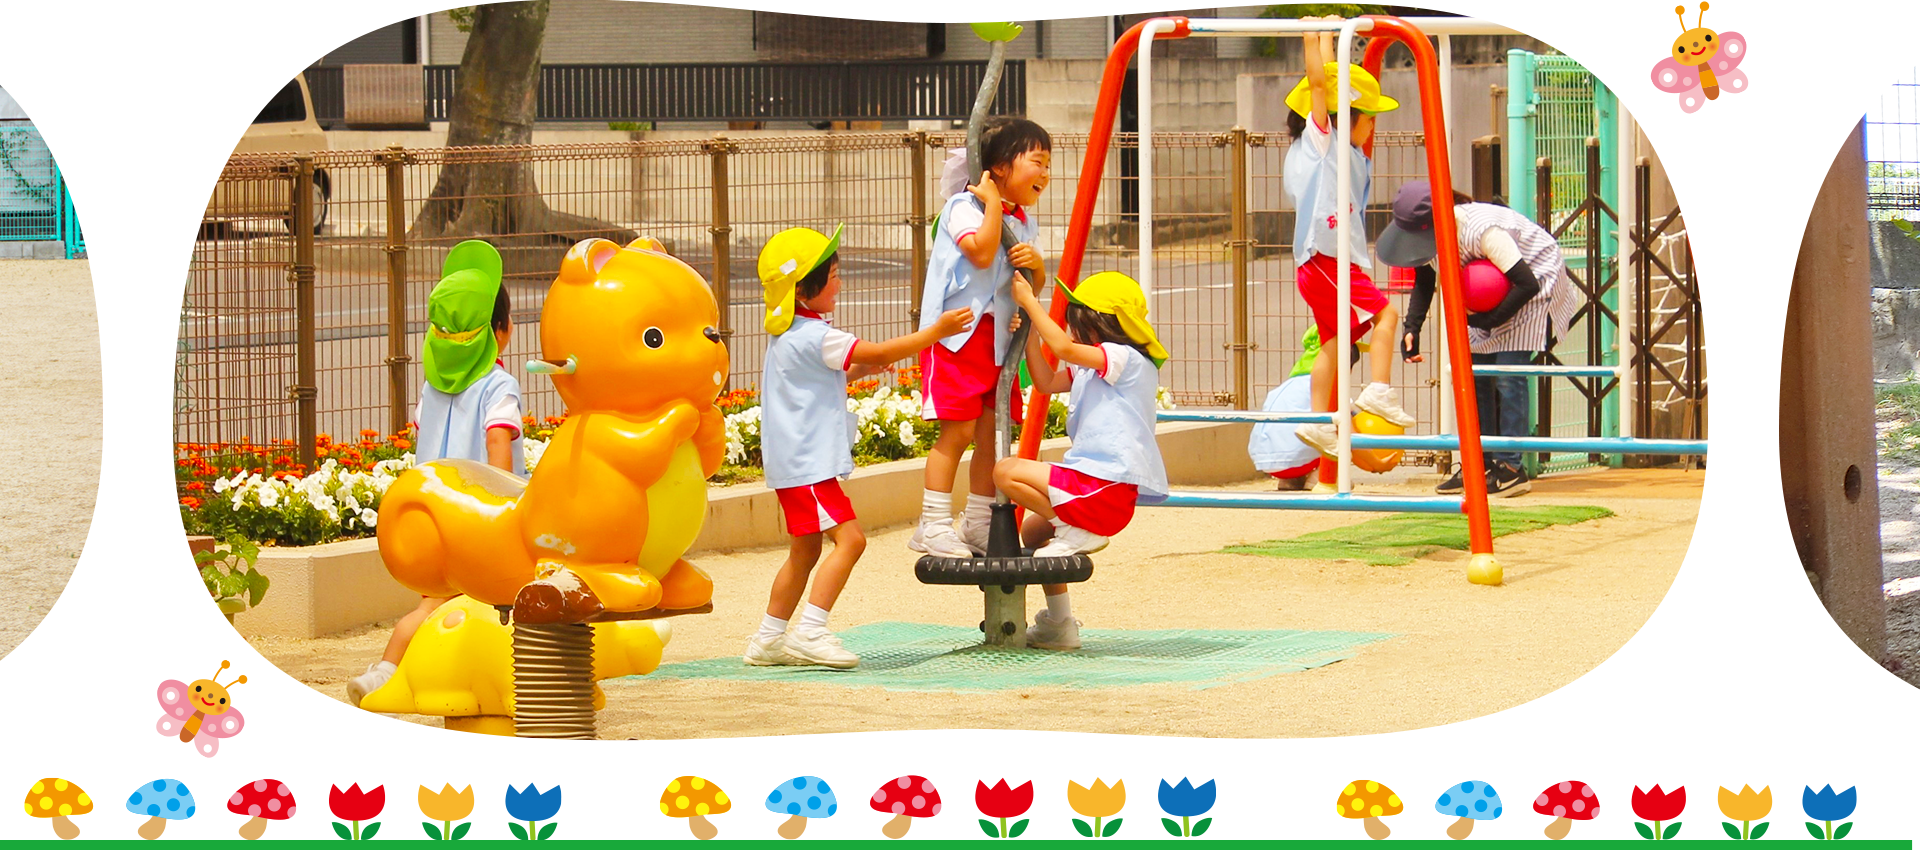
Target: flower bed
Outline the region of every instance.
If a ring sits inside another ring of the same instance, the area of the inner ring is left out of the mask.
[[[396,477],[414,464],[411,432],[392,435],[363,430],[358,441],[343,443],[321,434],[316,445],[317,468],[310,470],[297,461],[297,444],[289,439],[269,443],[177,444],[176,475],[182,521],[189,534],[242,537],[265,545],[304,546],[374,535],[380,499]],[[869,377],[849,385],[848,409],[857,417],[856,463],[862,465],[923,456],[937,437],[938,424],[921,420],[918,368],[895,370],[892,386]],[[754,390],[734,390],[716,401],[726,417],[726,466],[713,480],[730,484],[760,477],[760,409]],[[523,422],[525,463],[530,472],[535,468],[563,417],[528,418]],[[1047,436],[1064,436],[1067,409],[1060,399],[1053,400],[1048,418]],[[1158,399],[1163,410],[1172,407],[1163,388]]]

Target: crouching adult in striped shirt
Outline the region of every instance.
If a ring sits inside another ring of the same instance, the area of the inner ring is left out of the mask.
[[[1511,285],[1507,295],[1492,311],[1469,314],[1467,321],[1472,360],[1475,364],[1525,365],[1567,333],[1577,306],[1575,287],[1566,276],[1558,243],[1548,231],[1504,205],[1476,202],[1456,190],[1452,195],[1461,261],[1487,260],[1503,271]],[[1431,189],[1425,180],[1404,184],[1393,203],[1393,221],[1380,235],[1375,252],[1388,265],[1416,268],[1415,286],[1403,323],[1403,357],[1409,362],[1421,362],[1420,335],[1435,292],[1435,239]],[[1475,377],[1475,389],[1482,434],[1501,436],[1528,435],[1529,387],[1525,376]],[[1490,496],[1514,496],[1528,492],[1531,486],[1517,452],[1489,452],[1485,485]],[[1436,489],[1441,495],[1464,492],[1463,472],[1457,465],[1452,475]]]

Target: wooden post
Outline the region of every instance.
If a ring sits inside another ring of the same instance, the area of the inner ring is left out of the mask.
[[[389,368],[390,434],[400,434],[407,426],[410,393],[407,380],[408,366],[411,360],[406,344],[406,315],[407,225],[405,199],[404,167],[407,157],[403,147],[395,144],[383,156],[386,180],[387,223],[389,352],[386,362]]]
[[[908,218],[912,240],[912,265],[910,271],[910,302],[908,306],[909,330],[916,330],[920,327],[921,307],[927,266],[929,259],[928,226],[931,220],[928,211],[928,178],[926,157],[929,146],[929,134],[925,131],[915,131],[906,137],[911,159],[912,191],[912,209]]]
[[[1237,125],[1221,139],[1230,149],[1231,213],[1231,228],[1230,247],[1233,270],[1232,296],[1233,300],[1232,339],[1227,346],[1231,353],[1231,365],[1233,376],[1233,407],[1238,410],[1251,410],[1250,352],[1254,346],[1251,339],[1249,293],[1250,281],[1251,239],[1249,234],[1248,163],[1249,132]]]

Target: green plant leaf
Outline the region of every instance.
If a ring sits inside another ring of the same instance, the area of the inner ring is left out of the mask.
[[[1729,837],[1736,840],[1740,840],[1740,831],[1738,827],[1729,822],[1723,822],[1723,830],[1727,833]]]
[[[1893,219],[1892,222],[1895,227],[1904,233],[1910,235],[1915,234],[1916,228],[1914,224],[1904,219]]]
[[[378,821],[367,825],[361,832],[361,840],[372,840],[379,829],[381,824]]]
[[[461,840],[469,830],[471,826],[471,822],[462,822],[453,827],[451,836],[451,840]]]
[[[1211,817],[1204,818],[1192,825],[1191,837],[1199,837],[1203,835],[1211,825]]]
[[[517,822],[510,822],[509,825],[510,830],[517,839],[525,841],[530,839],[525,827]]]
[[[1178,837],[1182,836],[1179,824],[1169,818],[1161,818],[1162,825],[1170,835]]]
[[[246,574],[249,607],[255,607],[259,606],[270,585],[270,578],[250,568]]]
[[[1124,819],[1116,817],[1107,823],[1102,831],[1101,838],[1110,837],[1117,833]]]
[[[543,827],[541,827],[538,833],[537,840],[548,840],[557,828],[557,822],[550,822]]]
[[[444,839],[438,826],[430,822],[422,822],[423,828],[432,840],[439,841]]]
[[[1073,822],[1075,829],[1081,836],[1091,838],[1094,834],[1090,824],[1079,819],[1075,818]]]
[[[243,612],[249,608],[246,600],[235,596],[230,596],[217,600],[217,606],[224,614],[235,614]]]
[[[1846,822],[1835,828],[1834,835],[1835,840],[1843,839],[1850,831],[1852,824],[1851,822]]]
[[[1825,835],[1819,824],[1807,821],[1806,826],[1808,831],[1815,840],[1825,840]]]
[[[1003,837],[999,833],[998,825],[994,822],[984,818],[977,820],[983,831],[991,838],[999,838]]]
[[[1637,831],[1643,839],[1652,840],[1655,838],[1652,828],[1648,824],[1635,821],[1635,827]]]
[[[1011,825],[1007,837],[1010,838],[1017,838],[1026,830],[1029,824],[1029,819],[1022,819]]]
[[[338,822],[333,822],[334,831],[341,840],[352,840],[352,833],[346,824]]]
[[[1759,840],[1769,827],[1769,822],[1764,822],[1752,827],[1749,831],[1750,840]]]
[[[1680,830],[1682,825],[1681,822],[1675,821],[1668,826],[1663,833],[1662,840],[1670,840],[1676,836]]]

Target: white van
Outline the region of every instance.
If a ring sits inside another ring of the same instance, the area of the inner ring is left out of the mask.
[[[188,117],[191,142],[204,142],[206,153],[310,153],[326,150],[326,137],[313,113],[313,97],[307,88],[307,77],[295,65],[263,65],[249,61],[195,61],[186,65],[186,79],[195,89],[194,102],[205,105]],[[270,215],[285,217],[290,229],[294,212],[288,205],[287,185],[276,180],[222,180],[200,184],[200,190],[185,213],[193,219],[240,219]],[[332,196],[332,183],[323,169],[313,172],[313,232],[318,235],[326,221],[326,205]]]

